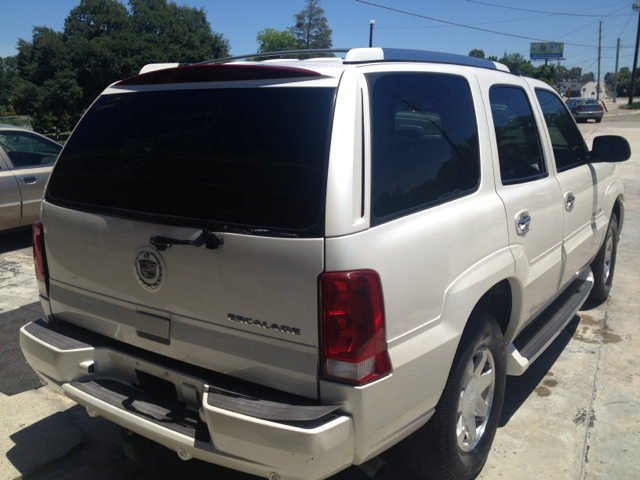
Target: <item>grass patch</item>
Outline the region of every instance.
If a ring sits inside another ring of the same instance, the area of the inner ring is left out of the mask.
[[[640,109],[640,101],[636,101],[638,102],[633,102],[630,106],[629,104],[621,105],[617,108],[623,109],[627,109],[636,110]]]

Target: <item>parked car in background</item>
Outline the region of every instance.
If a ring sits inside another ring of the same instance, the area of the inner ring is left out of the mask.
[[[0,230],[29,225],[38,220],[42,196],[45,186],[62,146],[44,136],[23,128],[10,125],[0,124]]]
[[[603,116],[604,110],[603,106],[595,99],[583,98],[576,98],[574,99],[569,99],[566,104],[567,106],[578,123],[593,118],[597,123],[601,122]]]

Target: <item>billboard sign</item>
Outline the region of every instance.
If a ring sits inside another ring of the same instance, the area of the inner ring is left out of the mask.
[[[544,43],[531,43],[530,52],[530,59],[551,59],[562,58],[563,56],[564,42],[546,42]]]

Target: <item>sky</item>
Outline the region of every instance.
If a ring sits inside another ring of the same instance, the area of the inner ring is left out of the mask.
[[[621,39],[619,67],[631,67],[638,25],[638,12],[632,10],[633,1],[571,0],[539,0],[535,2],[516,0],[372,0],[366,3],[355,0],[321,0],[321,4],[331,30],[334,48],[368,47],[370,20],[375,20],[373,47],[380,47],[428,50],[467,55],[472,49],[482,49],[486,55],[502,56],[506,52],[518,52],[529,58],[530,43],[537,41],[565,41],[563,65],[568,68],[581,67],[584,72],[592,71],[597,75],[598,28],[602,21],[601,80],[607,72],[614,72],[617,38]],[[294,15],[304,8],[305,0],[176,0],[178,4],[204,9],[213,32],[222,34],[230,43],[232,56],[257,52],[256,35],[265,28],[284,30],[293,25]],[[45,26],[62,32],[65,19],[80,0],[0,0],[0,57],[15,55],[17,39],[31,40],[33,26]],[[432,19],[475,27],[471,28],[439,22]]]

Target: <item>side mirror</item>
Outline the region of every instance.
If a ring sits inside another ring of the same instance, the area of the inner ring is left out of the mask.
[[[622,162],[628,160],[631,155],[631,151],[629,143],[626,138],[618,136],[609,135],[605,135],[594,138],[592,150],[590,154],[590,161],[594,163],[597,162]]]

